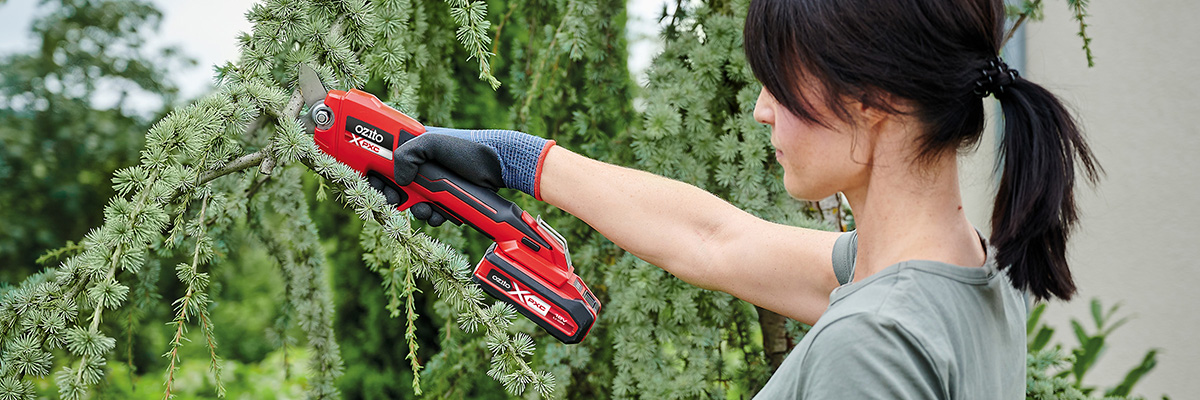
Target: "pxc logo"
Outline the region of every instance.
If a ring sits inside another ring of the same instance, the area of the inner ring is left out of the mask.
[[[376,154],[389,160],[393,160],[393,152],[367,140],[366,138],[351,135],[349,139],[350,143],[354,144],[364,149]]]
[[[526,290],[522,290],[515,282],[512,282],[514,290],[506,292],[516,297],[520,303],[524,304],[541,315],[546,316],[550,309],[549,305],[534,294]]]

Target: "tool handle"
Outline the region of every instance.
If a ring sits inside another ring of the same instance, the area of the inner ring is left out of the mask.
[[[511,240],[519,241],[536,253],[543,248],[552,248],[550,243],[535,231],[522,217],[525,213],[520,207],[490,190],[466,180],[448,169],[434,163],[423,163],[418,169],[417,175],[411,184],[401,187],[409,196],[398,208],[403,210],[422,202],[428,202],[449,221],[459,225],[465,223],[496,242]]]

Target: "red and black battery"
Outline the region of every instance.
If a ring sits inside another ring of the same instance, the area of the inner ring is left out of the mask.
[[[422,202],[428,202],[452,223],[468,225],[495,241],[473,272],[473,280],[492,296],[515,306],[518,311],[564,343],[577,343],[585,337],[595,322],[601,305],[587,286],[574,272],[566,241],[551,227],[539,218],[535,218],[496,193],[465,180],[439,165],[427,163],[420,166],[415,180],[407,186],[399,186],[392,177],[394,151],[401,144],[425,132],[424,126],[410,117],[388,106],[369,93],[353,89],[347,91],[329,90],[323,101],[312,106],[308,116],[314,123],[314,140],[320,149],[365,176],[371,184],[402,211]]]

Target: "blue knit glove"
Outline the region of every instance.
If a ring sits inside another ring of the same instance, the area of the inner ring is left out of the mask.
[[[398,184],[405,185],[415,179],[417,167],[424,162],[435,162],[479,185],[493,189],[501,186],[519,190],[540,199],[539,178],[542,162],[555,141],[549,140],[520,132],[507,130],[472,130],[426,127],[426,133],[406,142],[397,149],[394,159],[395,177]]]

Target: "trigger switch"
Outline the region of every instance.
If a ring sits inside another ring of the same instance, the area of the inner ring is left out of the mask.
[[[389,186],[385,186],[383,189],[383,193],[385,197],[388,204],[393,205],[397,205],[402,203],[402,199],[400,193],[396,191],[396,190]]]
[[[446,219],[445,220],[457,225],[461,226],[463,222],[458,216],[439,205],[435,206],[436,212]]]
[[[384,183],[380,178],[373,176],[369,176],[367,179],[369,185],[376,190],[382,190],[384,187]]]

